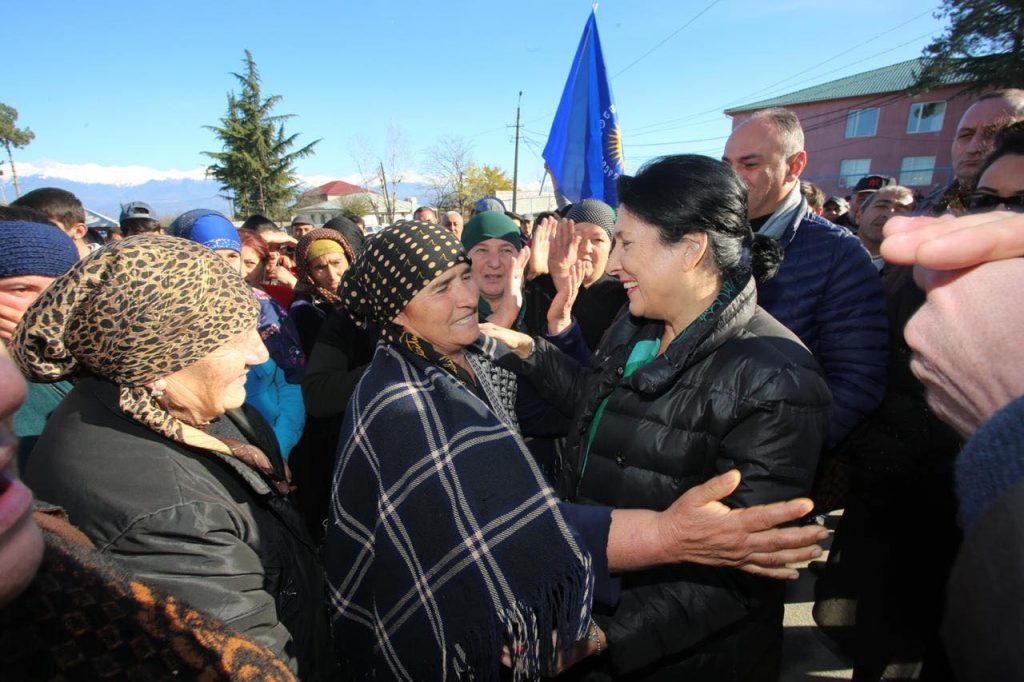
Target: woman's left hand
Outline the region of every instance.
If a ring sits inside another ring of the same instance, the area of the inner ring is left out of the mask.
[[[523,289],[524,271],[530,259],[530,248],[525,245],[515,256],[505,256],[511,261],[507,263],[504,293],[493,314],[487,318],[489,322],[506,327],[512,327],[518,317],[523,304]]]
[[[481,323],[479,326],[481,332],[490,337],[504,344],[518,356],[523,359],[527,358],[533,350],[534,341],[531,336],[491,323]]]

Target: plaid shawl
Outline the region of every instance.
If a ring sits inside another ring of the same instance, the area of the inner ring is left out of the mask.
[[[556,632],[558,647],[568,648],[585,635],[594,585],[589,557],[562,516],[557,500],[518,435],[479,398],[451,374],[406,350],[383,342],[350,401],[341,434],[324,555],[336,649],[357,677],[402,680],[499,679],[503,644],[512,652],[514,680],[536,679],[551,666],[557,652],[551,636]],[[485,339],[466,349],[476,365],[485,364],[495,342]],[[488,373],[477,371],[478,382],[488,382]]]

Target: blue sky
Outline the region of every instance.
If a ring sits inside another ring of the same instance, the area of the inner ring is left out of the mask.
[[[541,152],[591,3],[555,0],[411,2],[233,2],[57,2],[38,0],[9,13],[4,48],[8,58],[0,76],[0,100],[19,110],[19,122],[36,132],[36,140],[15,157],[27,169],[64,168],[98,179],[193,172],[207,162],[200,152],[219,146],[204,125],[216,124],[225,111],[225,92],[237,86],[229,72],[241,70],[244,48],[253,51],[267,92],[284,97],[277,111],[296,115],[287,126],[305,142],[322,139],[315,156],[298,163],[298,174],[314,179],[353,177],[358,170],[352,154],[359,141],[382,154],[389,126],[400,129],[408,147],[410,177],[427,169],[426,150],[444,136],[461,136],[472,145],[474,160],[512,170],[516,98],[521,89],[525,136],[519,165],[524,184],[539,182],[542,172]],[[944,27],[933,15],[939,0],[868,1],[794,0],[607,0],[598,7],[598,25],[622,130],[628,171],[658,153],[699,152],[719,156],[730,126],[721,109],[912,58]]]

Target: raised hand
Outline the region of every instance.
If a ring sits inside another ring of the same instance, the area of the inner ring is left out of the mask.
[[[547,216],[534,228],[531,245],[531,255],[526,274],[527,279],[531,280],[540,275],[548,273],[549,243],[553,237],[558,220],[552,216]]]
[[[494,312],[487,320],[493,323],[505,327],[510,328],[514,325],[523,304],[523,289],[524,273],[530,259],[531,249],[525,245],[517,254],[504,256],[506,260],[504,292],[501,299],[495,307]]]
[[[576,236],[575,222],[571,220],[563,220],[558,223],[549,247],[548,264],[548,270],[557,291],[568,285],[569,271],[577,259],[580,237]]]
[[[558,335],[565,331],[572,323],[572,308],[585,277],[587,263],[577,260],[569,269],[567,277],[561,288],[557,288],[556,294],[549,307],[547,315],[548,335]]]

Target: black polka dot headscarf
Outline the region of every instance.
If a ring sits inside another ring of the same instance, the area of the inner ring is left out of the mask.
[[[419,221],[401,221],[387,227],[368,241],[364,249],[344,276],[338,291],[342,304],[350,316],[361,326],[372,325],[379,329],[386,340],[394,342],[392,319],[406,307],[413,297],[433,280],[460,263],[468,263],[468,259],[458,239],[448,230],[439,226]]]

